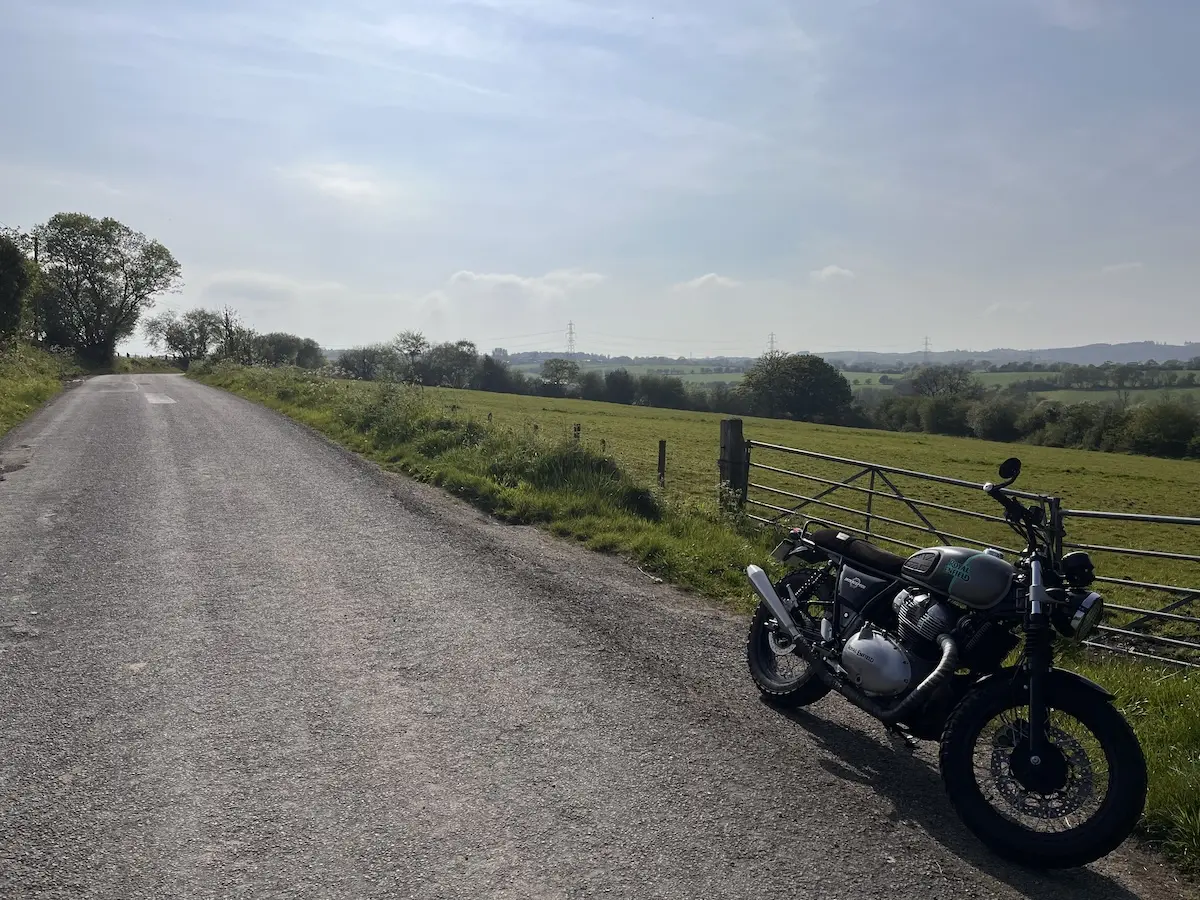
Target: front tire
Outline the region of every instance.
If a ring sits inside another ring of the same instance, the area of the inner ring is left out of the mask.
[[[794,650],[788,637],[779,630],[778,622],[765,604],[760,603],[751,622],[747,642],[747,661],[750,674],[763,697],[774,705],[792,708],[813,704],[826,696],[831,690]],[[775,586],[778,594],[790,580],[806,580],[813,572],[806,570],[788,576]],[[796,613],[807,627],[814,627],[816,621],[802,609]],[[806,598],[800,598],[802,605]]]
[[[999,855],[1031,867],[1048,869],[1084,866],[1112,852],[1131,834],[1143,811],[1148,788],[1145,758],[1133,730],[1119,711],[1104,697],[1080,683],[1049,676],[1047,687],[1049,751],[1034,769],[1021,740],[1028,735],[1028,692],[1017,688],[1009,678],[994,680],[968,695],[948,721],[941,741],[940,770],[951,802],[966,826]]]

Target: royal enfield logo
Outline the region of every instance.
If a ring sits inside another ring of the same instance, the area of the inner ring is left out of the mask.
[[[945,570],[948,575],[952,578],[967,583],[970,579],[970,567],[969,560],[966,561],[953,561],[947,564]]]
[[[853,577],[845,580],[845,584],[860,590],[864,589],[867,584],[857,577]]]

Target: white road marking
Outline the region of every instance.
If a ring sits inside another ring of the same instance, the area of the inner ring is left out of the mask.
[[[148,403],[153,404],[173,404],[177,401],[164,394],[144,392],[144,395]]]

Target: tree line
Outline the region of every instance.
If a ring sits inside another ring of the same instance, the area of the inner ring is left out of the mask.
[[[856,396],[853,415],[861,424],[886,430],[933,433],[1001,441],[1116,452],[1128,452],[1173,458],[1200,457],[1200,408],[1192,396],[1164,397],[1131,407],[1125,402],[1096,402],[1066,403],[1037,397],[1021,384],[987,388],[965,367],[933,366],[920,369],[909,378],[906,391],[864,391]]]
[[[768,352],[751,365],[739,385],[688,383],[677,377],[652,373],[637,375],[622,369],[583,371],[573,359],[554,358],[544,361],[539,375],[527,375],[490,356],[480,355],[468,340],[432,345],[421,333],[409,331],[390,342],[344,351],[336,362],[336,373],[356,379],[402,381],[416,384],[579,399],[738,415],[749,415],[910,432],[923,432],[1001,441],[1173,457],[1200,456],[1200,412],[1192,398],[1167,399],[1128,408],[1112,403],[1064,403],[1040,399],[1013,387],[985,387],[966,366],[926,366],[908,374],[900,391],[866,391],[854,396],[849,382],[836,368],[817,356]]]

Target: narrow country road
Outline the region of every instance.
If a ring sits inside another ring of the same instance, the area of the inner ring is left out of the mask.
[[[1043,877],[998,861],[962,830],[944,798],[931,754],[892,747],[880,727],[833,698],[790,718],[760,703],[743,669],[744,620],[646,580],[636,569],[527,528],[500,525],[430,488],[379,473],[268,410],[176,376],[95,378],[61,397],[0,443],[0,874],[0,897],[178,898],[557,897],[1044,898],[1083,900],[1181,896],[1166,869],[1131,848],[1090,869]]]

